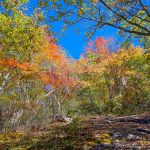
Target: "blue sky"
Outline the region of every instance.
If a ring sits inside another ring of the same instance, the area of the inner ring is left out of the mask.
[[[67,51],[69,55],[70,56],[76,59],[78,59],[80,56],[85,50],[85,48],[88,42],[85,35],[85,30],[80,30],[80,33],[77,33],[77,29],[75,28],[83,28],[85,27],[81,24],[78,24],[69,28],[69,29],[62,34],[61,31],[62,23],[60,22],[56,22],[52,24],[50,24],[54,27],[51,29],[56,32],[56,36],[58,39],[58,40],[57,44],[61,46],[62,48],[63,49]],[[120,38],[117,33],[118,30],[111,27],[104,27],[104,28],[96,32],[96,33],[92,38],[91,40],[94,40],[94,38],[102,36],[105,38],[114,38],[116,40]],[[29,11],[31,12],[33,11],[33,7],[36,7],[37,5],[37,0],[30,0],[28,6]]]
[[[76,27],[80,26],[82,29],[82,25],[77,25],[72,27],[71,27],[66,31],[65,32],[63,35],[58,38],[58,44],[62,46],[64,49],[68,51],[70,55],[76,59],[77,59],[81,56],[79,55],[85,51],[86,44],[87,46],[88,40],[86,39],[85,32],[85,31],[78,33],[77,34]],[[104,27],[106,28],[103,28],[103,30],[97,31],[95,35],[93,36],[91,40],[93,40],[97,37],[103,36],[105,38],[112,38],[116,39],[120,37],[117,34],[117,30],[113,28],[108,27]],[[56,23],[54,27],[54,29],[56,32],[60,32],[61,29],[58,23]]]
[[[54,26],[53,27],[52,30],[56,32],[56,37],[58,40],[57,44],[62,47],[62,49],[66,50],[68,52],[69,56],[74,57],[72,58],[78,59],[80,56],[85,50],[85,48],[88,42],[85,35],[85,30],[81,30],[84,28],[84,25],[80,24],[78,24],[69,28],[69,29],[62,34],[61,32],[62,26],[63,25],[62,22],[56,22],[50,25]],[[101,36],[107,39],[112,38],[116,41],[119,41],[119,43],[124,39],[122,38],[117,34],[118,30],[114,28],[110,27],[104,27],[104,28],[96,32],[97,33],[93,36],[91,40],[93,40],[97,37],[101,37]],[[32,14],[33,10],[33,8],[37,7],[37,4],[38,0],[29,0],[29,4],[28,2],[27,5],[29,11],[26,13],[31,14]],[[81,28],[80,33],[77,33],[76,28]],[[150,3],[148,1],[150,0],[143,0],[144,2],[148,2],[146,4]],[[139,43],[134,41],[135,46],[136,45],[139,44]],[[47,23],[49,23],[48,21]]]

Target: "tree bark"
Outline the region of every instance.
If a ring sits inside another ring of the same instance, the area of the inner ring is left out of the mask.
[[[3,132],[4,127],[3,120],[2,107],[0,105],[0,133]]]

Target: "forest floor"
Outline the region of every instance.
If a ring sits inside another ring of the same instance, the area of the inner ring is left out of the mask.
[[[77,119],[69,124],[57,122],[53,123],[49,125],[42,126],[38,131],[34,130],[37,128],[31,130],[27,132],[12,132],[8,133],[0,134],[0,150],[10,149],[11,150],[48,150],[46,149],[53,150],[106,150],[104,149],[111,150],[129,150],[150,150],[150,115],[134,115],[130,116],[123,116],[119,117],[113,116],[91,116],[83,119]]]

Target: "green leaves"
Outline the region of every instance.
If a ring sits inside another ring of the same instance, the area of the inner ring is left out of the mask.
[[[46,3],[42,0],[38,0],[41,7],[45,9],[45,8],[49,10],[51,16],[53,16],[51,20],[56,21],[62,21],[68,25],[69,26],[70,26],[69,22],[74,22],[74,24],[81,22],[83,24],[87,21],[88,28],[87,35],[89,36],[93,36],[98,29],[105,27],[103,26],[108,26],[113,27],[120,30],[127,35],[127,33],[134,34],[140,36],[146,37],[150,36],[149,23],[149,17],[141,5],[135,1],[131,1],[123,0],[120,1],[116,0],[87,0],[89,1],[81,0],[49,0],[49,5],[47,5],[47,0]],[[59,15],[59,18],[55,17]],[[64,15],[60,15],[61,12],[61,14],[66,14]],[[84,27],[87,29],[87,26]]]
[[[149,66],[147,60],[149,54],[147,53],[144,54],[144,50],[139,47],[134,47],[133,45],[129,45],[128,48],[122,48],[116,52],[108,53],[108,50],[106,46],[102,44],[102,42],[106,43],[102,38],[98,38],[97,42],[97,46],[93,46],[90,41],[89,46],[87,49],[86,55],[79,60],[80,67],[79,76],[83,87],[82,94],[84,100],[91,101],[97,104],[98,107],[101,103],[104,103],[104,107],[109,107],[114,112],[122,112],[129,110],[133,107],[140,106],[140,105],[148,103],[148,98],[150,93],[148,92],[149,86],[149,81],[148,77],[149,71]],[[110,105],[111,102],[114,105]]]
[[[19,0],[23,3],[26,3],[30,1],[28,0]]]

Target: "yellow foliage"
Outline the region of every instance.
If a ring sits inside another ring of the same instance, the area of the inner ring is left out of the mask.
[[[105,133],[107,134],[100,134],[96,135],[96,137],[97,143],[102,144],[111,144],[112,142],[112,140],[109,134]]]

